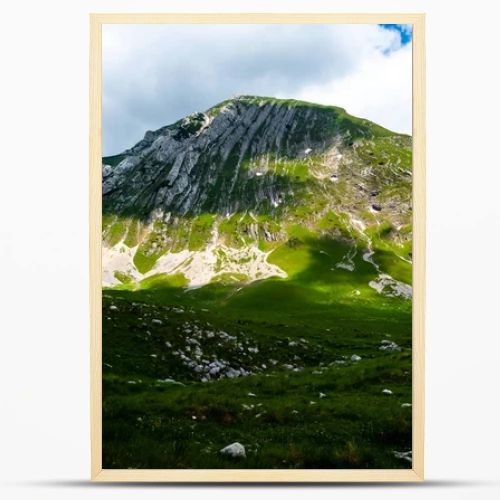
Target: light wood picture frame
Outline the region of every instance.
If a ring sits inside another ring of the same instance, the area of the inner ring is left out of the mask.
[[[90,201],[90,351],[91,375],[91,480],[96,481],[121,482],[262,482],[385,482],[422,481],[424,477],[424,334],[425,312],[425,74],[425,14],[396,14],[280,14],[162,14],[150,13],[140,14],[90,14],[90,164],[89,181]],[[163,24],[278,24],[282,23],[291,24],[382,24],[393,23],[413,25],[413,237],[413,297],[412,320],[412,422],[413,460],[411,469],[254,469],[102,469],[102,298],[101,276],[102,182],[101,178],[102,158],[102,48],[101,29],[104,24]]]

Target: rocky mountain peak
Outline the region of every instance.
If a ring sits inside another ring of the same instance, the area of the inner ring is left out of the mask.
[[[105,209],[123,213],[135,213],[145,218],[155,210],[182,214],[209,211],[223,214],[245,209],[272,211],[285,198],[293,192],[294,178],[274,167],[283,162],[303,161],[308,157],[328,154],[333,148],[341,152],[346,147],[352,146],[356,138],[383,135],[388,132],[367,121],[351,117],[342,109],[297,101],[249,96],[241,96],[223,102],[203,113],[194,113],[171,125],[146,133],[142,141],[118,156],[121,161],[111,166],[104,158],[103,175],[103,199]]]

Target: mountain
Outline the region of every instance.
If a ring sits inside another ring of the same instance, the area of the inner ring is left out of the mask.
[[[130,288],[164,285],[194,288],[212,283],[243,285],[273,277],[288,280],[300,277],[303,283],[334,285],[345,274],[354,285],[349,293],[362,292],[362,285],[384,296],[411,297],[411,239],[412,137],[392,132],[369,121],[351,116],[344,109],[299,101],[250,96],[241,96],[223,102],[202,113],[195,113],[173,124],[146,133],[141,141],[121,154],[103,159],[103,285]]]
[[[297,101],[245,96],[233,99],[147,134],[143,140],[121,154],[103,159],[103,267],[102,324],[103,464],[104,468],[257,469],[403,469],[411,467],[412,440],[412,271],[411,138],[347,114],[343,109]],[[237,441],[246,451],[246,458],[235,459],[220,452]]]

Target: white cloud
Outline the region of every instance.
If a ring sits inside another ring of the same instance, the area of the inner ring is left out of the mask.
[[[325,104],[339,105],[347,110],[351,114],[369,119],[394,131],[411,134],[412,124],[412,58],[411,43],[399,49],[386,55],[376,51],[368,57],[354,70],[349,74],[341,78],[334,78],[325,84],[306,86],[299,94],[299,98]]]
[[[103,154],[114,154],[132,145],[141,138],[146,130],[159,128],[192,112],[206,109],[234,94],[253,94],[305,99],[345,107],[348,112],[371,119],[389,128],[400,131],[409,131],[411,118],[411,53],[409,46],[401,47],[399,32],[374,25],[104,25],[103,31]]]

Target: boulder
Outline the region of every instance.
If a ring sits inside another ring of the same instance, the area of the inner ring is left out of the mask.
[[[220,452],[223,455],[238,459],[242,458],[246,458],[246,454],[244,446],[240,443],[239,442],[235,442],[221,449]]]
[[[386,340],[382,340],[380,345],[379,350],[389,352],[397,352],[401,351],[401,347],[399,345],[392,341]]]

